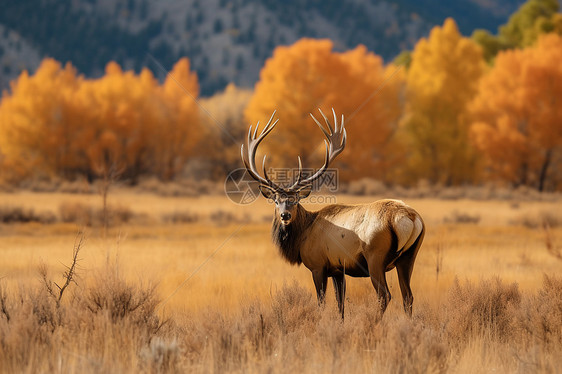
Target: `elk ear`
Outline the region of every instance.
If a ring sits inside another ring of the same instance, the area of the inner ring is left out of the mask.
[[[308,185],[301,188],[297,191],[298,193],[298,199],[300,200],[308,197],[312,191],[312,185]]]
[[[272,188],[266,185],[260,184],[259,187],[261,194],[267,199],[271,199],[273,200],[275,196],[275,190]]]

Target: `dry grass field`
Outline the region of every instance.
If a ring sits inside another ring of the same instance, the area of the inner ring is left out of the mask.
[[[543,201],[403,199],[423,215],[428,230],[413,273],[414,314],[411,319],[404,316],[395,270],[387,274],[393,299],[383,318],[377,312],[377,300],[369,279],[349,278],[345,321],[339,319],[331,285],[326,306],[317,307],[311,276],[307,268],[290,266],[281,259],[269,238],[272,208],[264,199],[239,207],[222,196],[166,197],[118,188],[109,194],[111,225],[106,233],[100,219],[101,196],[94,194],[74,194],[17,192],[0,194],[0,372],[213,372],[387,372],[391,373],[560,372],[562,365],[562,260],[553,253],[562,249],[562,198],[551,198]],[[53,282],[63,286],[80,230],[84,233],[73,280],[62,294]],[[377,198],[341,195],[336,198],[339,203],[361,203]],[[542,221],[550,222],[550,235],[542,227]],[[321,207],[313,204],[306,207],[315,210]]]

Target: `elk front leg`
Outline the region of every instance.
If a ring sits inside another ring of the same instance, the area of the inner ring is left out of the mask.
[[[319,305],[323,303],[325,299],[325,295],[327,287],[327,277],[325,269],[321,269],[321,270],[312,271],[313,280],[315,285],[318,301]]]
[[[344,272],[336,275],[332,276],[332,279],[335,291],[336,298],[338,305],[339,310],[343,320],[344,316],[344,307],[345,299],[346,285]]]

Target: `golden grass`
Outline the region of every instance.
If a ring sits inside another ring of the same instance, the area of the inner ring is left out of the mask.
[[[292,267],[283,261],[269,240],[270,225],[262,220],[272,214],[272,207],[260,199],[249,206],[238,206],[219,196],[192,198],[161,197],[119,189],[110,194],[110,203],[128,208],[143,219],[112,228],[105,240],[99,227],[85,228],[86,243],[80,254],[78,285],[70,287],[83,296],[104,288],[98,282],[119,268],[119,277],[106,283],[118,285],[105,291],[122,290],[124,282],[136,289],[150,281],[156,282],[155,296],[162,301],[146,315],[171,321],[157,333],[126,318],[123,323],[129,331],[84,309],[84,302],[69,294],[62,320],[46,338],[64,345],[68,354],[57,358],[54,350],[33,344],[35,357],[28,366],[9,355],[0,356],[0,368],[4,371],[51,371],[54,361],[63,362],[64,371],[138,371],[257,372],[316,371],[324,370],[406,372],[540,371],[548,372],[562,364],[557,355],[562,350],[527,330],[541,325],[536,311],[546,294],[555,296],[554,307],[562,302],[545,284],[544,275],[560,274],[562,264],[546,251],[543,231],[516,224],[519,218],[547,212],[560,216],[555,202],[469,201],[407,200],[425,219],[428,231],[414,270],[412,285],[415,298],[413,320],[404,317],[395,271],[387,274],[393,299],[382,321],[378,321],[374,291],[368,279],[348,279],[346,322],[339,323],[331,287],[326,308],[317,310],[310,273],[305,267]],[[70,223],[42,225],[37,223],[0,225],[0,278],[11,303],[23,292],[40,305],[53,306],[34,290],[41,289],[37,268],[44,262],[56,281],[70,260],[78,226]],[[99,196],[20,192],[0,195],[0,206],[8,204],[56,214],[61,204],[78,202],[95,206],[101,204]],[[486,310],[497,303],[486,301],[486,290],[495,291],[507,304],[492,321],[470,310]],[[183,210],[204,218],[190,224],[164,224],[162,216]],[[480,217],[478,224],[444,223],[456,211]],[[205,218],[218,211],[231,213],[235,219],[219,225]],[[338,196],[338,202],[358,203],[370,200],[365,197]],[[108,339],[103,347],[89,348],[83,339],[101,339]],[[562,226],[551,229],[557,245],[562,245]],[[562,321],[554,325],[553,339],[562,339]],[[507,318],[512,332],[497,331],[500,322]],[[0,313],[1,332],[11,329]],[[112,349],[124,350],[123,358],[108,351]],[[85,331],[75,331],[84,322]],[[512,349],[509,339],[518,343]]]

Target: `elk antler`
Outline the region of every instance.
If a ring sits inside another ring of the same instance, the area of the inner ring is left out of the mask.
[[[346,141],[346,131],[344,127],[344,116],[342,115],[340,124],[338,125],[337,117],[333,108],[332,109],[334,120],[334,127],[332,127],[329,121],[322,111],[318,109],[325,121],[327,126],[327,130],[310,112],[310,115],[324,134],[326,138],[325,142],[326,152],[324,164],[316,173],[302,181],[302,163],[300,157],[298,157],[299,169],[296,182],[289,188],[289,191],[295,191],[305,187],[309,186],[325,172],[331,162],[342,152],[345,147]]]
[[[333,128],[328,119],[320,109],[319,110],[327,125],[327,129],[310,113],[312,118],[320,128],[327,139],[324,141],[326,150],[324,165],[311,176],[303,180],[302,162],[300,156],[298,157],[299,169],[296,181],[292,186],[287,189],[281,188],[269,179],[265,166],[266,156],[264,156],[263,163],[263,178],[256,169],[255,157],[258,146],[262,141],[273,129],[279,120],[272,122],[276,112],[275,110],[266,125],[258,135],[259,121],[256,125],[252,133],[252,125],[249,129],[247,141],[248,146],[247,153],[244,150],[244,144],[241,148],[241,156],[247,171],[253,178],[261,184],[272,188],[278,190],[289,192],[297,191],[304,187],[308,187],[325,172],[329,165],[344,149],[346,142],[346,131],[344,127],[344,119],[343,114],[339,125],[333,107],[334,126]]]
[[[280,119],[276,120],[272,123],[274,117],[276,113],[274,110],[268,122],[259,135],[257,136],[259,125],[259,121],[258,121],[252,134],[252,126],[250,126],[247,139],[248,148],[247,155],[244,151],[244,143],[241,147],[241,156],[247,171],[253,178],[261,184],[279,190],[280,188],[270,180],[267,174],[265,164],[266,156],[264,156],[263,163],[263,169],[264,177],[260,176],[259,172],[256,170],[255,157],[258,146],[261,142],[273,129]]]

